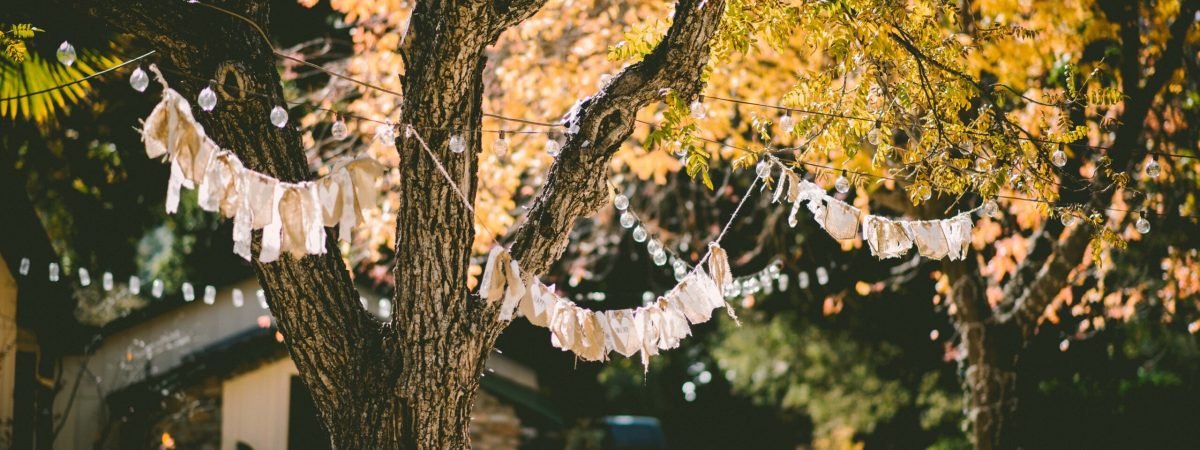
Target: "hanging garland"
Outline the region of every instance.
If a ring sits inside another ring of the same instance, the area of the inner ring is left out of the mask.
[[[233,234],[234,252],[247,260],[251,260],[251,230],[263,230],[262,248],[258,256],[260,262],[273,262],[284,252],[297,256],[325,253],[325,227],[340,226],[339,240],[350,241],[352,228],[364,218],[364,211],[375,208],[378,191],[374,183],[383,175],[384,167],[372,158],[360,158],[336,163],[329,174],[316,180],[296,183],[283,181],[245,167],[232,151],[220,149],[207,135],[192,115],[190,104],[182,95],[170,88],[156,66],[150,65],[151,70],[163,86],[163,98],[143,123],[141,133],[148,157],[167,159],[171,165],[167,190],[166,209],[168,213],[177,212],[181,188],[198,189],[198,205],[206,211],[218,212],[234,220]],[[199,100],[204,104],[205,97],[202,93]],[[212,105],[200,105],[208,110]]]

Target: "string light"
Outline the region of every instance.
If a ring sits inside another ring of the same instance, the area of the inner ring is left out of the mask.
[[[211,285],[206,285],[204,291],[203,303],[210,305],[215,304],[216,292],[216,288]]]
[[[269,118],[271,123],[278,128],[282,128],[286,126],[288,119],[288,113],[286,109],[281,106],[276,106],[270,111]]]
[[[338,116],[331,128],[331,135],[333,139],[340,140],[344,140],[348,135],[348,129],[343,119],[339,116]]]
[[[197,103],[201,109],[207,112],[210,112],[216,107],[217,97],[214,90],[210,87],[206,87],[198,94]]]
[[[790,113],[790,110],[782,116],[779,121],[779,125],[784,134],[791,134],[794,130],[795,122]]]
[[[153,297],[157,298],[161,298],[164,292],[165,287],[163,282],[159,279],[155,279],[152,283],[151,293]]]
[[[89,271],[85,268],[80,268],[77,273],[78,278],[81,286],[86,287],[90,285],[91,281]]]
[[[113,273],[105,271],[102,276],[102,287],[104,291],[112,291],[114,285]]]
[[[493,151],[499,156],[503,156],[507,154],[509,149],[509,144],[504,131],[501,131],[498,137],[493,144]]]
[[[1145,212],[1141,212],[1135,224],[1135,227],[1138,232],[1142,234],[1146,234],[1150,232],[1151,226],[1150,222],[1147,220]]]
[[[31,262],[28,258],[22,258],[19,265],[19,274],[24,276],[29,274]]]
[[[74,46],[67,41],[63,41],[58,48],[56,52],[57,60],[62,64],[69,67],[73,65],[76,60],[76,52]]]
[[[647,230],[641,225],[637,225],[633,231],[632,236],[635,241],[639,243],[646,241],[648,234]]]
[[[189,282],[184,282],[181,286],[181,291],[183,298],[186,302],[191,302],[195,300],[195,295],[194,286]]]
[[[387,119],[386,123],[376,125],[376,132],[375,139],[380,142],[385,144],[394,145],[396,139],[395,128],[391,121]]]
[[[1145,167],[1145,171],[1146,175],[1152,179],[1156,178],[1160,175],[1161,171],[1161,167],[1157,161],[1157,158],[1151,157],[1149,161]]]
[[[140,295],[141,285],[141,279],[135,275],[130,277],[128,283],[128,289],[131,294],[136,295]]]
[[[54,282],[59,281],[60,269],[58,262],[50,262],[48,268],[48,275],[49,281]]]
[[[243,291],[239,288],[234,288],[231,292],[231,297],[233,306],[239,308],[244,305],[244,295]]]
[[[850,188],[850,184],[848,180],[845,175],[844,169],[835,182],[835,189],[840,193],[844,194],[848,192]]]
[[[1061,147],[1057,149],[1053,153],[1051,157],[1051,161],[1055,166],[1060,168],[1065,166],[1067,161],[1067,157],[1065,153]]]
[[[622,211],[626,211],[629,206],[629,201],[628,197],[623,194],[619,194],[614,198],[613,205],[617,210]]]
[[[985,202],[981,211],[981,216],[986,217],[996,217],[999,213],[999,208],[997,202],[994,200],[990,199]]]
[[[689,106],[689,110],[690,116],[694,119],[698,120],[703,119],[707,117],[707,113],[705,105],[698,99],[691,102]]]
[[[555,138],[551,137],[546,140],[544,149],[547,154],[552,157],[556,157],[560,154],[561,146]]]
[[[133,89],[140,93],[145,91],[147,88],[150,80],[146,72],[139,66],[131,73],[130,80],[130,84]]]
[[[459,154],[465,152],[465,144],[463,139],[461,135],[453,135],[449,140],[448,146],[450,150],[454,153]]]
[[[762,160],[756,164],[756,175],[761,179],[766,180],[770,175],[771,170],[771,166],[766,160]]]

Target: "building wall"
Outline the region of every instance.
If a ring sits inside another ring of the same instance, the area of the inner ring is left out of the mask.
[[[242,442],[256,449],[287,449],[291,376],[298,373],[290,358],[284,358],[224,381],[222,392],[221,450],[235,450],[238,442]]]

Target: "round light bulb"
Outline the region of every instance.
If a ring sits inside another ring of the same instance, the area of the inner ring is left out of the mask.
[[[647,250],[652,254],[658,253],[662,250],[662,246],[660,242],[655,239],[650,239],[647,244]]]
[[[769,163],[765,160],[759,162],[756,166],[756,173],[759,178],[764,179],[769,178],[771,171],[771,167]]]
[[[64,41],[58,48],[56,52],[57,61],[66,66],[71,66],[76,60],[76,51],[72,44],[66,41]]]
[[[149,78],[146,72],[139,66],[131,73],[130,80],[130,84],[132,88],[139,92],[143,92],[147,89],[149,82]]]
[[[632,235],[634,240],[637,242],[643,242],[648,238],[648,234],[645,228],[639,225],[634,228]]]
[[[449,140],[448,145],[450,150],[454,153],[463,153],[465,150],[465,143],[463,139],[460,135],[453,135]]]
[[[500,156],[503,156],[507,154],[509,149],[509,144],[507,139],[503,135],[494,141],[493,145],[493,149],[496,154]]]
[[[1148,177],[1153,178],[1157,178],[1161,173],[1161,167],[1156,158],[1152,158],[1145,166],[1145,172]]]
[[[779,121],[779,125],[784,134],[789,134],[793,132],[795,125],[795,121],[789,113],[782,116]]]
[[[545,151],[549,156],[553,157],[557,157],[560,153],[561,147],[557,140],[551,138],[546,141],[545,146]]]
[[[1072,214],[1064,212],[1061,217],[1061,222],[1064,227],[1068,227],[1074,224],[1075,218]]]
[[[636,223],[636,218],[628,211],[624,211],[620,216],[620,222],[621,226],[625,228],[629,228],[633,227]]]
[[[697,120],[704,119],[707,115],[704,105],[701,101],[695,99],[689,106],[689,111],[692,118]]]
[[[339,117],[334,123],[331,128],[331,134],[334,139],[341,140],[347,138],[349,133],[348,128],[344,121]]]
[[[850,184],[848,180],[844,175],[840,175],[835,182],[835,189],[840,193],[847,193],[850,188]]]
[[[394,125],[389,120],[382,124],[376,125],[375,136],[376,140],[387,145],[394,145],[396,138]]]
[[[1138,232],[1142,234],[1145,234],[1149,232],[1151,228],[1150,222],[1144,217],[1139,217],[1135,224],[1135,227]]]
[[[209,87],[205,87],[198,95],[197,103],[203,111],[210,112],[215,108],[217,101],[216,93]]]
[[[667,257],[665,252],[660,251],[653,254],[652,258],[654,263],[659,266],[665,265],[667,261]]]
[[[626,196],[622,194],[618,194],[614,199],[613,203],[615,208],[622,211],[626,210],[629,206],[629,200]]]
[[[283,128],[287,124],[288,118],[288,113],[286,109],[281,106],[275,106],[271,111],[269,117],[272,124],[279,128]]]
[[[1067,161],[1067,156],[1063,150],[1059,149],[1054,152],[1051,157],[1052,163],[1057,167],[1064,167]]]
[[[872,145],[878,145],[880,141],[880,131],[877,127],[871,129],[867,134],[867,141]]]

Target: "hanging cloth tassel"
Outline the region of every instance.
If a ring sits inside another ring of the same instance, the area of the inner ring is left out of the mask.
[[[527,287],[521,278],[521,274],[519,264],[516,260],[510,260],[508,266],[506,273],[506,278],[507,286],[505,290],[504,297],[499,314],[499,320],[506,321],[510,321],[521,300],[526,294]]]
[[[305,182],[301,184],[307,195],[303,202],[305,213],[305,245],[307,253],[315,255],[327,253],[325,245],[326,235],[324,227],[324,220],[322,207],[317,184],[312,182]]]
[[[482,277],[479,286],[479,297],[489,303],[502,299],[505,292],[506,273],[511,256],[502,246],[494,246],[491,251]]]
[[[723,286],[732,281],[732,277],[727,255],[717,242],[711,242],[709,245],[709,258],[708,262],[709,270],[718,286]]]
[[[273,262],[277,260],[281,252],[282,244],[283,220],[279,213],[281,203],[285,190],[282,183],[277,183],[272,198],[271,208],[274,220],[263,229],[262,246],[259,257],[259,260],[264,263]]]

